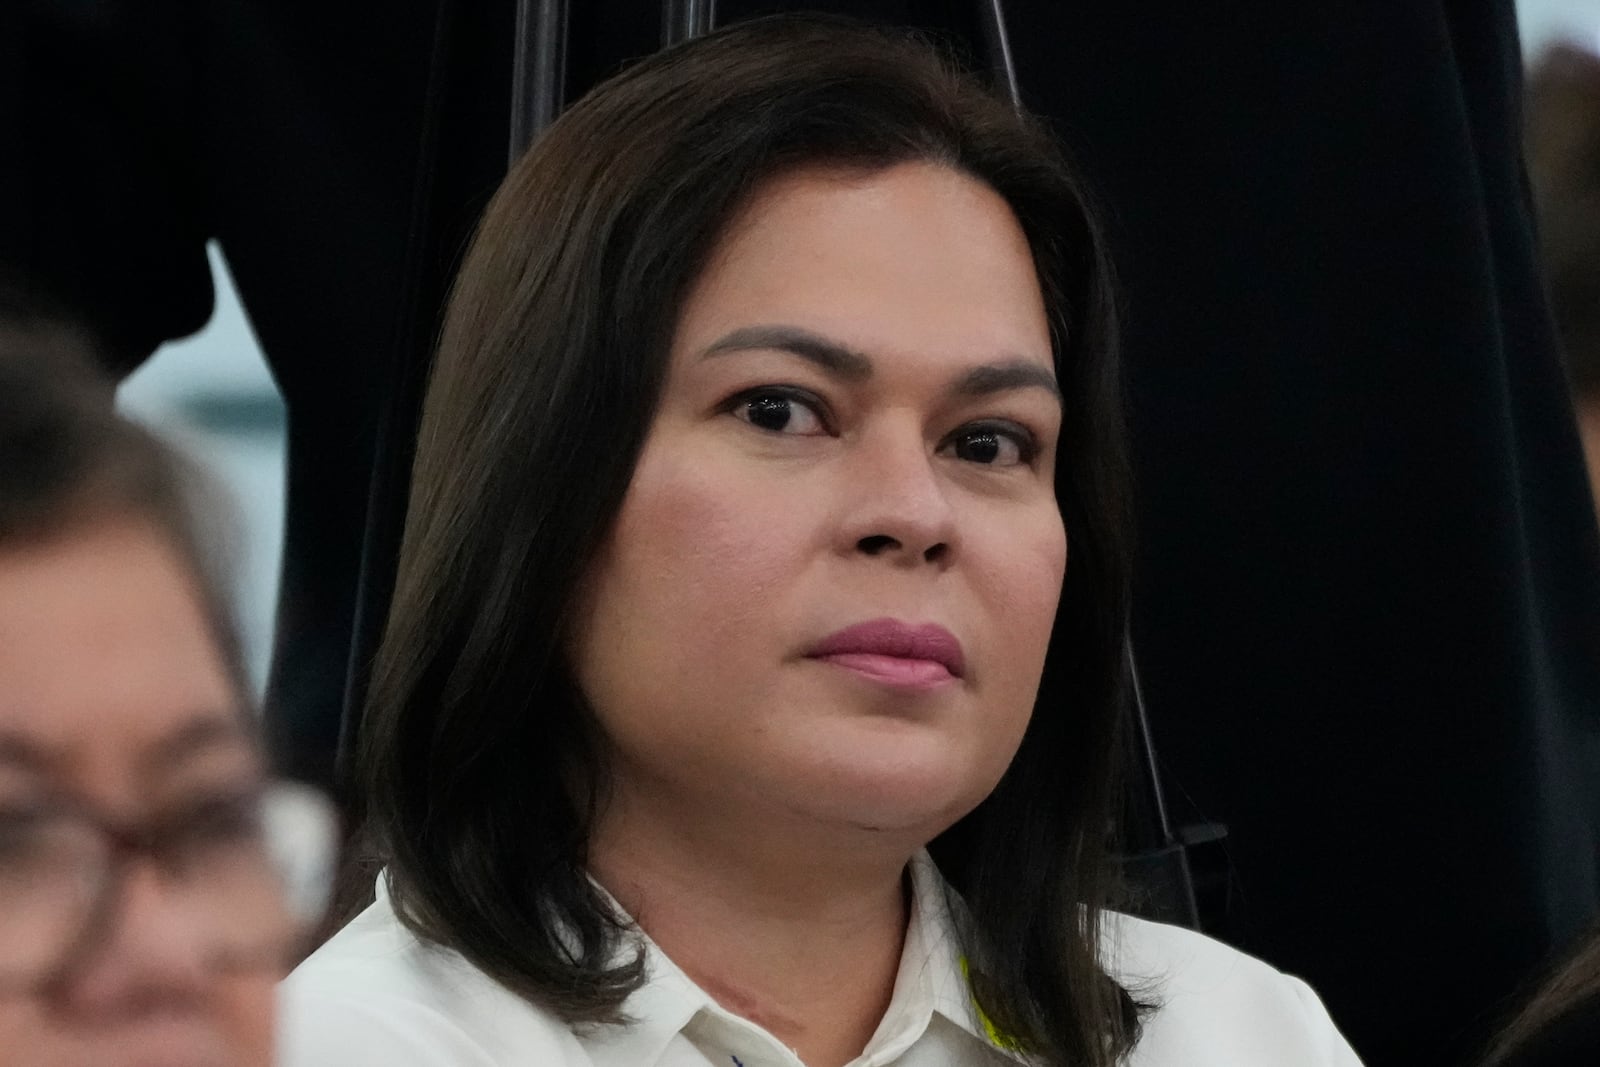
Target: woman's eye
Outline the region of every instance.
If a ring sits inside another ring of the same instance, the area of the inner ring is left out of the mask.
[[[20,888],[72,884],[73,871],[92,867],[100,850],[100,840],[95,831],[69,815],[42,809],[0,811],[0,894]]]
[[[182,819],[178,836],[193,842],[222,842],[252,839],[261,834],[260,805],[259,799],[250,793],[236,796],[220,796],[193,806]]]
[[[160,848],[172,873],[198,876],[227,866],[240,857],[250,858],[260,853],[265,845],[259,798],[250,792],[233,796],[219,796],[188,805],[172,815],[159,833]]]
[[[34,853],[37,849],[50,823],[36,811],[22,810],[0,810],[0,865],[6,866]]]
[[[958,459],[976,464],[1005,467],[1031,462],[1035,451],[1030,437],[1022,431],[992,426],[979,426],[960,431],[950,441],[948,446]]]
[[[829,432],[814,402],[791,394],[778,392],[763,392],[742,396],[731,408],[736,417],[768,432],[810,436],[824,434]]]

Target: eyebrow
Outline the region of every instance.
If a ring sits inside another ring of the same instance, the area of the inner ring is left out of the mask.
[[[246,733],[232,713],[201,713],[177,730],[169,734],[143,754],[140,760],[141,769],[146,776],[153,776],[170,770],[211,749],[236,746],[247,742]]]
[[[761,350],[784,351],[808,361],[847,381],[863,381],[871,377],[873,369],[870,357],[843,344],[806,329],[783,325],[756,325],[736,329],[714,342],[702,352],[702,359],[740,351]],[[1010,358],[999,362],[972,367],[947,390],[954,395],[970,399],[1021,388],[1041,388],[1060,400],[1060,387],[1053,372],[1035,362],[1019,358]]]
[[[872,372],[871,360],[863,354],[813,332],[796,327],[777,325],[757,325],[736,329],[710,345],[702,354],[702,358],[749,350],[775,350],[788,352],[813,363],[841,378],[853,381],[869,379]]]
[[[167,771],[210,749],[242,743],[248,738],[244,729],[228,715],[201,713],[151,746],[139,759],[141,772],[148,777]],[[49,745],[15,732],[0,732],[0,765],[10,765],[35,773],[48,772],[69,761],[69,751],[65,746]]]
[[[973,368],[959,379],[951,391],[957,395],[968,397],[980,397],[1003,391],[1025,388],[1042,388],[1059,400],[1061,396],[1059,385],[1053,373],[1035,363],[1019,359],[1015,359],[996,364],[987,364]]]

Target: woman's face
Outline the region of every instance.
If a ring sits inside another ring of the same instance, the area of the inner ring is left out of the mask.
[[[1026,238],[1003,199],[986,186],[944,167],[910,163],[868,175],[811,169],[770,180],[737,219],[687,300],[675,336],[664,393],[615,526],[587,575],[572,652],[577,679],[607,738],[618,792],[665,818],[750,822],[752,832],[777,825],[869,828],[915,848],[971,809],[994,787],[1018,747],[1035,699],[1068,552],[1052,484],[1061,414],[1045,310]]]
[[[114,825],[137,827],[164,816],[179,819],[205,799],[250,789],[262,774],[239,709],[239,697],[219,654],[188,573],[160,534],[141,522],[127,521],[87,527],[40,543],[0,550],[0,825],[23,827],[29,814],[70,805]],[[198,921],[147,857],[130,859],[102,928],[82,945],[69,965],[42,981],[0,989],[0,1067],[238,1067],[270,1064],[274,973],[266,970],[218,973],[208,963],[209,946]]]

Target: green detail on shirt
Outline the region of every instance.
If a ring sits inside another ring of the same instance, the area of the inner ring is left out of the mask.
[[[1018,1040],[1002,1032],[988,1016],[977,999],[972,989],[969,963],[967,957],[963,956],[958,959],[963,976],[967,981],[972,1006],[988,1037],[996,1047],[1013,1052],[1024,1052],[1023,1047]]]

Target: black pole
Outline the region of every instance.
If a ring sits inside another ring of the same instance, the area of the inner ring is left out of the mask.
[[[1160,843],[1170,843],[1174,837],[1159,770],[1152,732],[1131,640],[1130,638],[1125,647],[1125,659],[1135,722],[1136,738],[1139,749],[1140,777],[1146,782],[1156,840]]]
[[[998,88],[1005,92],[1014,106],[1021,108],[1021,98],[1018,79],[1008,34],[1002,0],[977,0],[978,14],[990,60],[990,66]]]
[[[1150,896],[1149,910],[1160,918],[1198,929],[1201,919],[1194,878],[1185,842],[1173,831],[1164,793],[1154,741],[1130,635],[1124,638],[1124,663],[1131,702],[1131,776],[1128,786],[1127,853],[1123,859],[1125,873]],[[996,88],[1005,93],[1015,108],[1022,109],[1020,87],[1007,29],[1003,0],[975,0]]]
[[[569,23],[569,0],[517,0],[513,66],[509,162],[514,163],[540,133],[556,119],[565,103],[566,63],[566,46]]]
[[[1145,909],[1157,918],[1200,930],[1201,917],[1195,877],[1186,840],[1174,832],[1168,811],[1154,740],[1131,639],[1124,644],[1124,659],[1129,689],[1131,718],[1130,779],[1127,784],[1128,818],[1124,872],[1135,889],[1146,898]]]
[[[708,33],[715,25],[715,0],[663,0],[661,37],[662,47],[669,47]]]
[[[416,169],[408,220],[411,239],[407,242],[399,309],[384,366],[373,377],[373,388],[382,390],[377,409],[360,566],[352,613],[352,633],[346,661],[341,717],[329,732],[332,746],[314,754],[320,766],[317,783],[333,789],[346,804],[352,827],[359,821],[359,794],[350,787],[372,663],[381,639],[391,601],[409,491],[409,479],[416,430],[430,355],[434,306],[425,296],[430,261],[439,253],[433,242],[438,170],[435,164],[441,150],[461,2],[440,2],[435,20]]]

